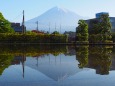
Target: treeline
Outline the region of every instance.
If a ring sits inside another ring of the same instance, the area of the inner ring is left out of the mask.
[[[25,34],[11,33],[0,33],[0,43],[66,43],[67,41],[67,36],[66,35],[56,34]]]

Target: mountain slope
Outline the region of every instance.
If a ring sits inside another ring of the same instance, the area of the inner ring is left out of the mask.
[[[50,29],[48,29],[50,26],[51,31],[57,30],[58,32],[61,25],[62,32],[63,31],[69,31],[67,30],[71,31],[75,31],[75,27],[77,26],[77,23],[79,19],[87,19],[83,17],[78,15],[75,13],[63,8],[55,7],[49,10],[43,14],[30,20],[26,22],[27,28],[32,28],[32,29],[36,27],[36,26],[35,22],[38,21],[39,23],[39,29],[42,30],[48,31]],[[29,22],[33,22],[35,24],[29,24]]]

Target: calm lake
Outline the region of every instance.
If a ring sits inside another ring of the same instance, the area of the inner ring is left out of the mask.
[[[57,45],[9,45],[0,45],[0,86],[115,86],[115,46],[69,46],[61,45],[63,46]]]

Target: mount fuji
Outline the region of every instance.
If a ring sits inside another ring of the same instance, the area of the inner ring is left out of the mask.
[[[83,17],[73,12],[68,10],[68,9],[57,7],[53,7],[55,8],[52,8],[41,15],[39,16],[34,18],[27,21],[26,21],[25,25],[26,23],[27,30],[33,30],[33,29],[35,30],[37,26],[36,22],[38,21],[38,29],[40,30],[53,32],[54,31],[58,31],[62,32],[67,31],[75,31],[75,29],[78,24],[77,24],[79,19],[88,19],[87,17]]]

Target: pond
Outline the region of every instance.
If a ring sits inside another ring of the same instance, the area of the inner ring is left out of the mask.
[[[80,46],[52,45],[37,45],[33,46],[27,45],[0,45],[0,86],[115,86],[115,46]]]

